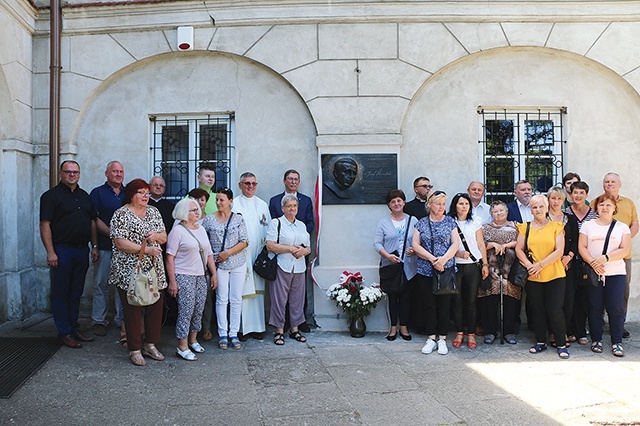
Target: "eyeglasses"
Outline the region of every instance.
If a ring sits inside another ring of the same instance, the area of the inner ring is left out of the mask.
[[[200,209],[198,208],[193,208],[195,209],[190,209],[189,212],[192,213],[198,213]]]
[[[298,205],[296,204],[294,205],[285,205],[285,208],[290,209],[297,209],[298,207]]]
[[[68,175],[72,176],[79,175],[80,173],[80,171],[64,170],[62,170],[62,172]]]
[[[433,185],[428,184],[424,184],[422,185],[415,185],[416,189],[417,188],[432,189],[433,187]]]
[[[286,180],[293,182],[299,182],[300,180],[299,178],[287,177]]]
[[[256,186],[259,184],[256,182],[240,182],[246,186]]]
[[[137,194],[141,195],[143,197],[148,197],[150,196],[150,192],[146,191],[137,191]]]

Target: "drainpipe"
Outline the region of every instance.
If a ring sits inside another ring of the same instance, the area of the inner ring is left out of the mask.
[[[60,0],[51,0],[50,5],[50,98],[49,107],[50,111],[49,118],[49,151],[50,155],[49,168],[49,183],[50,187],[56,186],[59,181],[60,134],[60,103],[61,47],[61,36],[62,24]]]

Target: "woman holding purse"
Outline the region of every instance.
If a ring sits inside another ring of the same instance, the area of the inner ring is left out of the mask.
[[[435,295],[433,291],[434,287],[435,275],[451,268],[455,268],[454,256],[459,247],[459,238],[456,228],[456,223],[452,217],[445,215],[447,198],[443,191],[435,191],[428,199],[426,205],[428,215],[418,222],[414,231],[412,245],[414,251],[419,257],[417,264],[417,275],[418,285],[421,290],[425,304],[425,327],[428,335],[428,339],[422,349],[422,353],[429,354],[437,347],[438,353],[445,356],[448,352],[446,337],[449,323],[451,295]],[[436,334],[438,338],[436,343]]]
[[[584,262],[588,263],[600,277],[597,286],[589,285],[587,289],[590,307],[589,312],[589,322],[592,341],[591,351],[598,353],[602,353],[603,317],[605,305],[609,318],[610,331],[613,355],[619,357],[625,356],[621,343],[625,317],[623,305],[626,282],[626,270],[624,258],[631,249],[631,234],[628,226],[620,221],[615,221],[613,217],[617,212],[617,203],[613,195],[605,193],[596,198],[592,203],[597,209],[599,217],[583,224],[580,230],[578,248],[580,254]]]
[[[173,218],[181,222],[168,234],[166,262],[169,295],[177,299],[178,311],[176,322],[176,338],[178,339],[177,356],[185,360],[192,361],[197,360],[196,353],[203,353],[204,349],[197,340],[197,333],[202,329],[202,315],[204,308],[208,286],[215,290],[217,283],[217,275],[212,251],[205,229],[197,223],[201,215],[201,208],[197,201],[186,197],[178,202],[173,211]],[[211,277],[210,284],[206,279],[207,271]]]
[[[530,301],[536,344],[528,351],[534,355],[547,349],[547,323],[551,331],[555,335],[558,355],[561,359],[569,359],[569,353],[566,347],[566,327],[562,308],[564,300],[565,286],[565,270],[561,260],[564,250],[564,225],[559,222],[551,221],[548,217],[548,199],[543,195],[534,195],[529,202],[534,219],[530,222],[518,224],[517,228],[518,232],[516,247],[516,254],[520,262],[528,271],[526,290]],[[524,251],[526,234],[528,253]]]
[[[390,330],[386,338],[389,342],[395,340],[397,336],[397,325],[399,319],[400,329],[399,333],[403,340],[408,341],[412,339],[407,328],[409,317],[411,290],[408,282],[416,275],[417,259],[411,246],[413,232],[417,219],[404,213],[406,198],[404,192],[399,189],[394,189],[386,195],[386,204],[391,212],[390,216],[385,217],[379,222],[373,246],[380,255],[380,276],[381,288],[388,296],[388,306],[391,325]],[[392,265],[401,265],[402,285],[401,289],[393,288],[385,288],[383,279],[384,269]]]
[[[167,287],[161,247],[167,240],[167,236],[162,218],[157,208],[148,205],[150,194],[150,186],[143,179],[134,179],[125,186],[124,206],[115,211],[110,224],[110,236],[113,242],[113,252],[110,269],[109,284],[117,286],[119,296],[123,305],[124,321],[128,339],[129,359],[136,366],[146,365],[143,355],[159,361],[165,360],[154,344],[160,339],[163,308],[163,292],[159,292],[160,297],[156,302],[148,306],[132,306],[127,299],[127,291],[132,274],[138,263],[139,255],[144,247],[141,263],[141,271],[148,271],[154,268],[157,278],[157,291]],[[141,320],[144,316],[144,325],[145,343],[142,347],[142,335]]]
[[[458,269],[457,276],[457,281],[460,293],[453,296],[454,306],[454,314],[457,332],[452,344],[455,349],[463,345],[465,326],[467,330],[467,345],[469,349],[475,349],[477,345],[475,338],[475,331],[477,320],[477,307],[478,291],[481,281],[489,276],[489,268],[481,221],[472,219],[472,205],[470,196],[466,193],[460,193],[454,196],[450,206],[449,215],[455,219],[461,242],[460,246],[455,256],[456,265]]]

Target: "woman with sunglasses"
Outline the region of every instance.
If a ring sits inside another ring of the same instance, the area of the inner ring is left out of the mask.
[[[233,200],[233,192],[228,188],[218,188],[216,195],[216,212],[205,217],[202,225],[207,232],[215,260],[218,280],[216,295],[216,312],[219,338],[218,345],[219,349],[227,349],[230,344],[233,349],[240,349],[241,345],[238,335],[240,324],[242,300],[242,294],[246,272],[245,264],[246,260],[246,248],[248,244],[248,233],[242,215],[233,213],[231,207]]]
[[[448,214],[455,219],[457,232],[461,240],[460,246],[455,255],[455,260],[458,271],[456,276],[460,293],[453,296],[454,310],[454,315],[457,333],[452,345],[455,349],[462,346],[464,338],[464,329],[467,329],[467,345],[469,349],[475,349],[477,345],[475,338],[475,331],[477,320],[477,301],[480,282],[489,275],[489,268],[481,221],[472,219],[472,205],[470,196],[466,193],[458,193],[453,197]]]
[[[436,296],[433,292],[433,277],[438,271],[442,272],[447,268],[455,267],[454,257],[459,248],[460,243],[455,221],[452,217],[445,215],[447,198],[443,191],[435,191],[427,200],[426,209],[429,214],[418,222],[414,231],[412,245],[415,253],[419,258],[417,264],[417,275],[418,285],[421,290],[425,304],[425,328],[428,335],[428,339],[422,349],[422,353],[429,354],[437,347],[438,353],[445,356],[448,352],[446,338],[450,315],[450,307],[451,295]]]

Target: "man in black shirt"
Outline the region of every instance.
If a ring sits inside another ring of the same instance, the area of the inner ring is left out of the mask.
[[[413,184],[416,197],[411,201],[406,203],[404,209],[405,213],[415,217],[419,220],[426,216],[425,204],[428,197],[429,193],[433,186],[430,183],[429,178],[423,176],[415,179]]]
[[[80,332],[78,322],[80,299],[83,292],[85,279],[89,264],[89,250],[88,243],[92,243],[91,257],[94,262],[98,259],[99,253],[97,243],[97,228],[96,223],[97,213],[88,194],[78,186],[80,171],[78,163],[74,161],[64,161],[60,168],[60,184],[42,194],[40,201],[40,228],[41,238],[47,254],[47,264],[51,269],[51,308],[58,335],[64,345],[73,348],[83,347],[81,343],[95,340]]]
[[[174,221],[172,214],[175,207],[175,203],[163,197],[166,189],[166,185],[164,179],[159,176],[153,176],[149,182],[150,188],[150,196],[148,204],[157,208],[159,211],[163,220],[167,234],[171,231]],[[163,249],[163,255],[164,253],[164,247]]]

